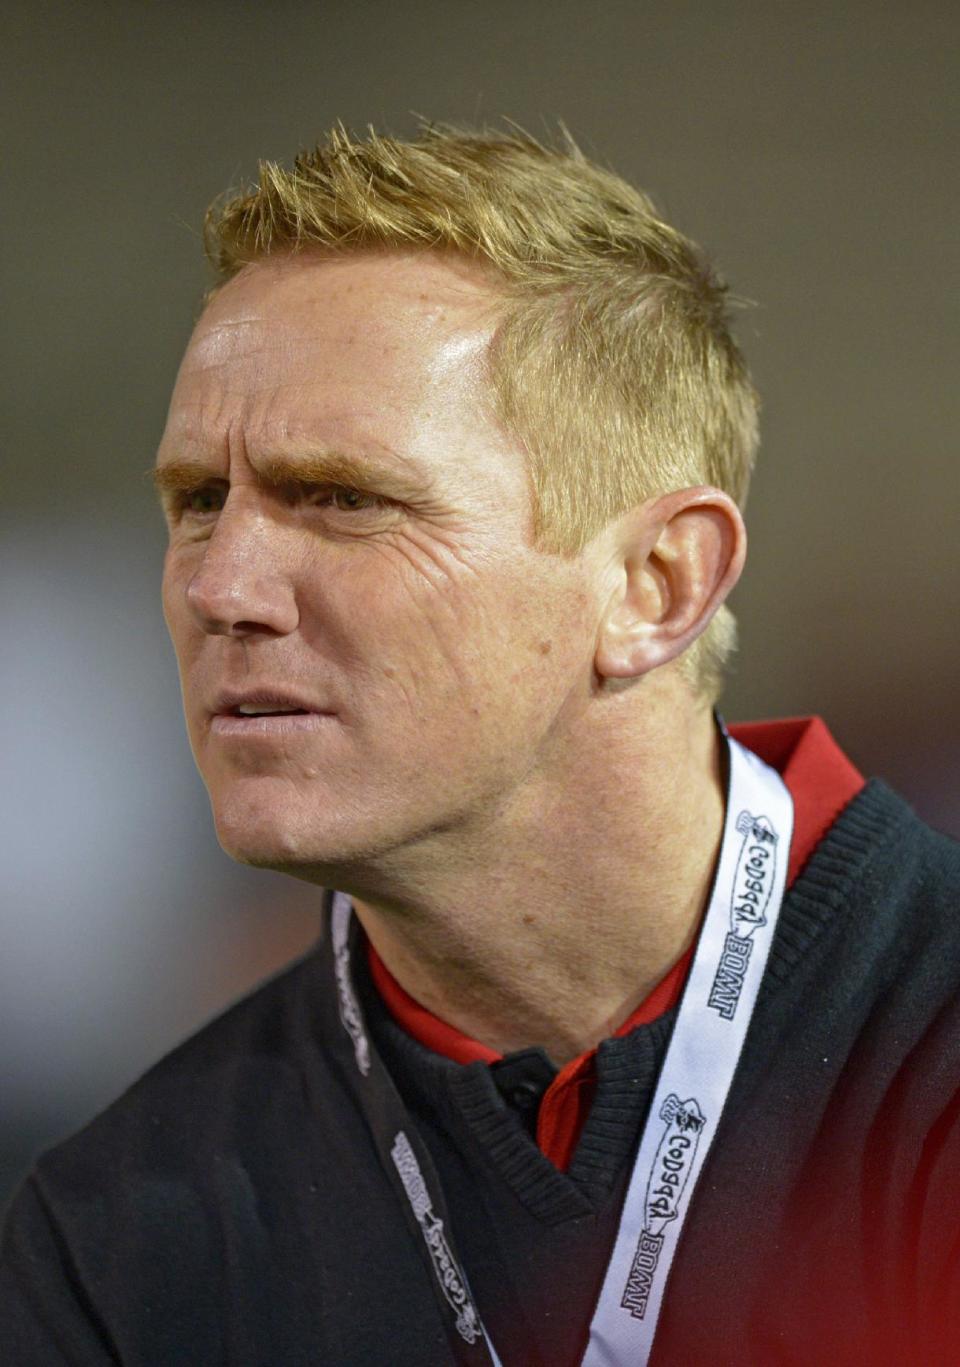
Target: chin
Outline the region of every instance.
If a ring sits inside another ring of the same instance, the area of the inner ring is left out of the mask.
[[[356,860],[374,856],[391,843],[378,832],[362,829],[355,816],[327,802],[318,802],[311,808],[287,795],[285,799],[274,791],[271,801],[258,794],[238,792],[232,785],[229,794],[212,794],[211,799],[217,839],[224,852],[236,862],[252,867],[281,872],[315,882],[342,872]]]
[[[286,867],[299,862],[298,853],[292,846],[288,838],[268,831],[255,831],[247,829],[238,829],[233,826],[217,822],[216,827],[218,842],[226,854],[235,861],[251,867],[281,871]]]
[[[274,792],[272,800],[257,800],[248,795],[233,791],[223,794],[211,793],[211,802],[217,839],[224,851],[236,862],[269,869],[302,862],[308,857],[303,815],[292,801],[284,801]]]

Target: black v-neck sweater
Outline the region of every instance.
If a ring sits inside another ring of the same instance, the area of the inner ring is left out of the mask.
[[[960,1363],[960,846],[926,827],[888,787],[874,780],[843,810],[785,897],[760,996],[724,1114],[698,1184],[672,1270],[652,1358],[653,1367],[857,1367]],[[161,1060],[94,1121],[41,1156],[7,1212],[0,1266],[0,1362],[11,1366],[240,1367],[428,1367],[455,1361],[431,1281],[355,1101],[333,1060],[319,999],[332,990],[315,949],[242,1000]],[[388,1015],[359,957],[354,969],[370,1032],[437,1167],[474,1296],[505,1367],[578,1364],[613,1241],[625,1185],[676,1012],[599,1046],[596,1096],[568,1172],[559,1172],[534,1144],[530,1124],[554,1070],[539,1050],[525,1050],[493,1065],[454,1063],[414,1042]]]

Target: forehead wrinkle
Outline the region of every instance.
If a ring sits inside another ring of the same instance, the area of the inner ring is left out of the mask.
[[[383,416],[381,411],[364,413],[353,404],[345,411],[333,406],[311,417],[295,412],[269,413],[270,405],[257,402],[264,393],[271,399],[276,395],[275,387],[224,389],[171,407],[155,463],[162,463],[165,450],[172,448],[178,452],[197,451],[199,457],[228,462],[235,452],[256,467],[267,457],[276,456],[298,459],[330,452],[341,454],[349,447],[359,448],[357,458],[385,465],[396,464],[422,476],[427,473],[421,462],[398,451],[373,430],[369,430],[369,422]],[[343,436],[328,440],[323,435],[323,427],[346,428]],[[386,460],[375,454],[366,455],[365,447],[384,453]]]
[[[269,329],[278,329],[282,335],[294,331],[283,319],[252,317],[237,319],[226,318],[212,322],[208,320],[206,329],[194,337],[189,353],[190,366],[204,371],[217,369],[244,357],[256,357],[276,345],[276,338],[271,338]]]

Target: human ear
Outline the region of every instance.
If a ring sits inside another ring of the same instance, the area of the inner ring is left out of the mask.
[[[676,658],[702,633],[739,578],[746,556],[746,532],[740,511],[733,499],[719,489],[700,485],[665,494],[641,506],[621,522],[615,542],[617,587],[610,599],[599,629],[594,665],[600,677],[627,678],[641,675]]]

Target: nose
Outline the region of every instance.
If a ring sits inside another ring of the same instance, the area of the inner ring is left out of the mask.
[[[299,615],[293,582],[283,568],[282,531],[260,510],[225,507],[219,515],[216,526],[205,544],[202,561],[186,587],[187,604],[196,622],[208,634],[243,636],[258,633],[290,634],[298,625]]]

